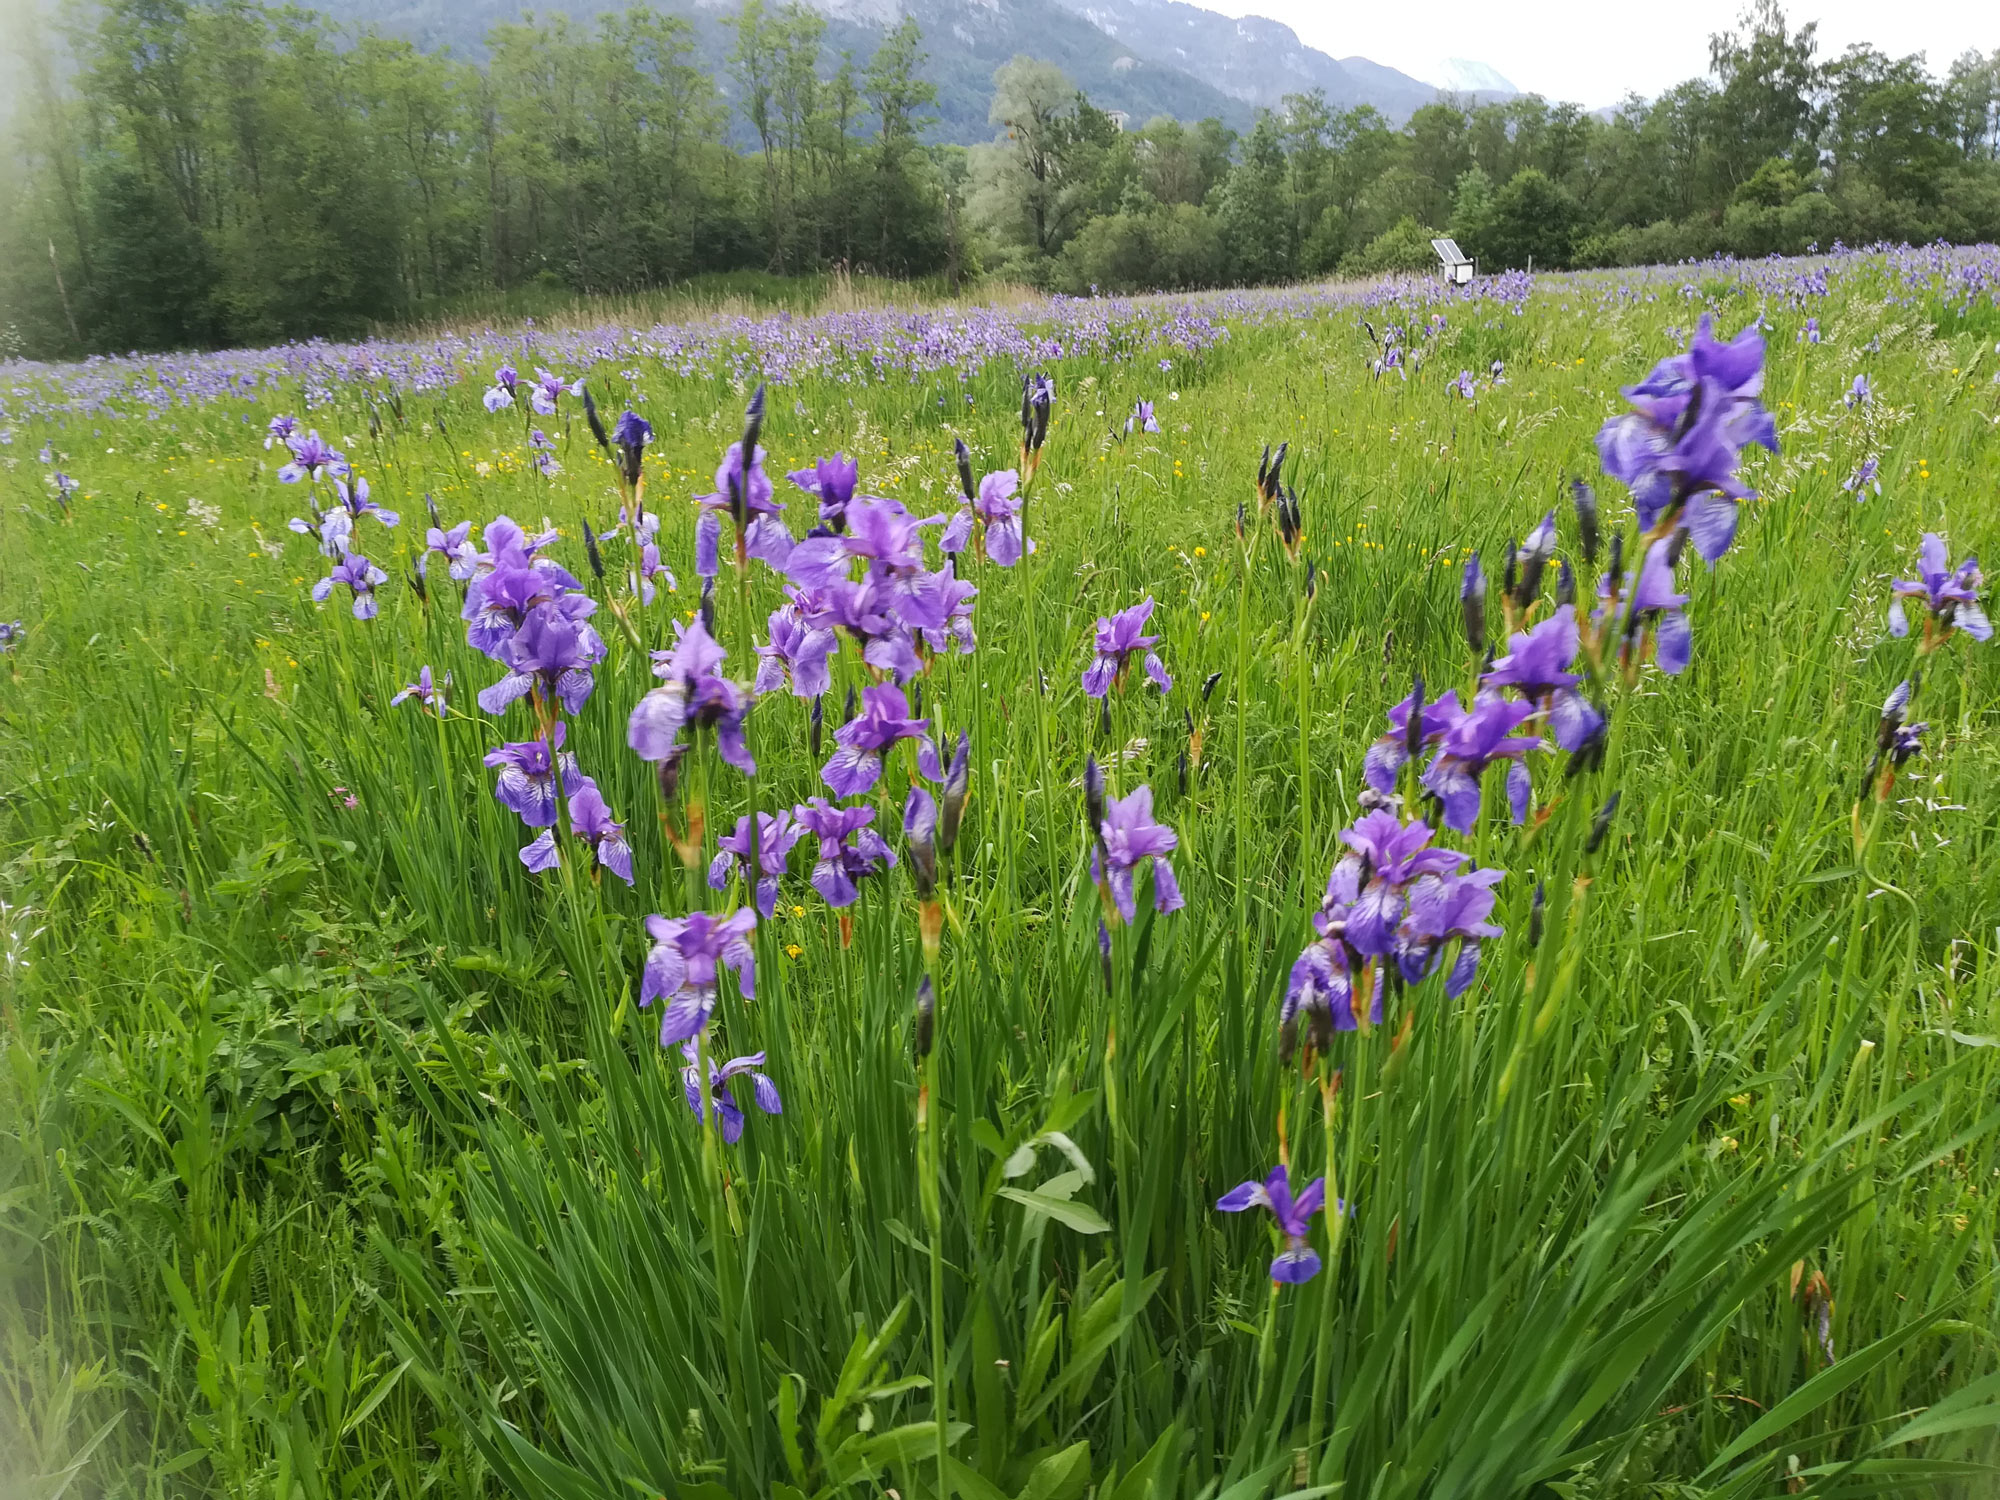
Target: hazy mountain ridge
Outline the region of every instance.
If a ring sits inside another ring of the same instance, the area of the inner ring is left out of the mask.
[[[1124,113],[1135,125],[1159,113],[1190,121],[1214,115],[1237,130],[1248,128],[1257,107],[1275,107],[1284,95],[1320,88],[1336,108],[1371,104],[1398,122],[1440,94],[1435,86],[1363,58],[1336,59],[1303,43],[1290,27],[1262,17],[1230,18],[1178,0],[1057,0],[1055,6],[1030,0],[810,0],[827,19],[826,56],[866,61],[885,30],[907,13],[921,26],[927,59],[922,72],[940,94],[933,139],[967,144],[992,138],[987,116],[993,70],[1021,53],[1055,62],[1099,107]],[[529,6],[518,0],[319,0],[319,8],[339,23],[365,25],[428,48],[447,47],[461,56],[479,56],[491,26],[520,20],[525,10],[582,20],[622,7],[599,0],[560,0]],[[659,9],[686,17],[694,26],[698,60],[727,98],[734,0],[656,0]],[[1453,60],[1463,76],[1499,78],[1492,68]]]

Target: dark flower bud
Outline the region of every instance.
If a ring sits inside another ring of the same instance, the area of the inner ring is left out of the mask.
[[[1595,855],[1603,843],[1622,795],[1622,789],[1613,791],[1594,817],[1585,846],[1585,855]]]
[[[1684,527],[1676,530],[1667,540],[1666,566],[1670,570],[1677,568],[1682,556],[1689,537],[1689,531]]]
[[[911,718],[921,718],[923,714],[923,682],[920,678],[912,682],[911,689]]]
[[[659,791],[664,802],[671,804],[677,800],[682,751],[677,749],[659,763],[657,775]]]
[[[1100,709],[1099,716],[1100,720],[1099,731],[1101,735],[1107,738],[1112,734],[1112,724],[1109,709],[1109,695],[1099,701]]]
[[[1110,934],[1104,921],[1100,916],[1098,938],[1101,972],[1107,995],[1114,990],[1114,975],[1112,959],[1112,946]]]
[[[1583,479],[1572,480],[1571,493],[1578,522],[1581,554],[1586,566],[1594,566],[1597,559],[1600,536],[1598,501],[1593,488]]]
[[[1281,1068],[1289,1068],[1296,1056],[1301,1007],[1288,1007],[1281,1015],[1278,1036],[1278,1055]]]
[[[1556,602],[1558,607],[1575,605],[1577,595],[1575,574],[1568,557],[1560,559],[1556,596]]]
[[[973,479],[969,449],[962,438],[954,441],[957,467],[963,494],[969,500],[976,498],[976,487]]]
[[[1906,679],[1896,687],[1883,704],[1878,732],[1878,749],[1886,752],[1890,747],[1896,732],[1904,722],[1913,690],[1912,683]]]
[[[856,710],[856,694],[854,686],[850,684],[846,694],[842,720],[842,727],[853,720]]]
[[[929,901],[935,889],[938,869],[936,839],[938,816],[936,802],[922,786],[913,786],[906,801],[904,827],[907,861],[919,900]]]
[[[1516,603],[1524,609],[1533,603],[1539,595],[1546,563],[1554,556],[1555,532],[1552,515],[1528,534],[1520,549],[1518,591],[1512,591]]]
[[[1177,775],[1178,795],[1184,799],[1187,795],[1189,783],[1189,764],[1187,751],[1184,747],[1178,754]]]
[[[1333,1046],[1335,1027],[1328,997],[1315,991],[1300,1008],[1306,1027],[1308,1045],[1321,1056],[1330,1055]]]
[[[1596,713],[1596,725],[1572,754],[1565,771],[1566,779],[1597,770],[1603,765],[1608,741],[1607,720],[1599,705],[1591,704]]]
[[[1309,600],[1315,596],[1316,588],[1316,566],[1312,560],[1308,558],[1304,586],[1305,597]]]
[[[592,395],[586,385],[582,398],[587,425],[594,439],[602,450],[608,454],[611,450],[611,442]]]
[[[1622,530],[1613,534],[1610,544],[1606,575],[1610,587],[1614,592],[1622,588],[1623,576],[1623,563],[1624,535]]]
[[[714,631],[715,614],[714,609],[714,578],[710,577],[703,580],[699,606],[699,614],[704,628],[712,635]]]
[[[915,1000],[914,1039],[914,1054],[916,1062],[921,1065],[928,1057],[933,1049],[935,1028],[936,994],[932,980],[928,974],[920,981]]]
[[[1545,883],[1538,881],[1532,898],[1528,932],[1528,944],[1530,948],[1538,947],[1542,939],[1544,930],[1546,897]]]
[[[1093,755],[1087,757],[1083,781],[1087,830],[1094,841],[1100,838],[1104,815],[1104,786],[1101,768]]]
[[[1510,536],[1506,544],[1503,578],[1503,595],[1510,599],[1517,596],[1518,567],[1518,554],[1515,539]]]
[[[1210,674],[1205,680],[1201,692],[1202,702],[1207,703],[1214,689],[1221,679],[1223,674],[1220,670]]]
[[[1405,755],[1408,760],[1415,761],[1420,757],[1424,740],[1424,686],[1421,675],[1413,676],[1413,687],[1405,730]]]
[[[449,439],[449,433],[442,407],[434,407],[435,425],[440,436]]]
[[[443,525],[437,505],[431,493],[426,492],[424,496],[425,503],[432,525],[443,530]]]
[[[420,556],[417,565],[410,570],[407,576],[410,587],[421,602],[427,602],[427,587],[424,558]]]
[[[597,536],[586,519],[583,523],[584,537],[588,562],[595,578],[601,582],[604,578],[605,571]]]
[[[1487,586],[1479,552],[1475,549],[1466,558],[1461,586],[1461,601],[1464,629],[1469,648],[1476,655],[1486,647],[1486,600]]]
[[[814,761],[818,760],[821,754],[823,742],[823,710],[824,694],[814,696],[809,721],[809,739],[811,755]]]
[[[956,841],[963,812],[969,796],[969,736],[961,729],[956,750],[946,772],[942,791],[938,838],[939,848],[948,854]],[[818,753],[815,747],[815,760]]]
[[[371,437],[378,440],[381,436],[382,428],[378,408],[371,402],[368,413],[368,424]]]
[[[761,382],[755,390],[746,408],[742,444],[743,459],[746,467],[752,462],[760,436],[766,408],[766,388]]]
[[[1263,446],[1257,473],[1256,486],[1257,493],[1261,496],[1265,493],[1267,476],[1269,472],[1271,452],[1270,446],[1267,441]]]
[[[1362,325],[1371,343],[1378,345],[1380,341],[1371,321],[1363,318]]]
[[[1236,510],[1235,523],[1235,531],[1240,541],[1244,537],[1246,524],[1246,506],[1243,502],[1239,502]]]
[[[132,833],[132,841],[139,852],[150,862],[157,862],[150,842],[142,831]]]
[[[1049,680],[1045,670],[1038,673],[1039,696],[1047,697],[1049,690]]]

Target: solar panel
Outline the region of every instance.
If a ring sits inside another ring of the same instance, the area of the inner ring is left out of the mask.
[[[1445,265],[1452,266],[1466,263],[1467,259],[1452,238],[1439,238],[1431,241],[1434,251]]]

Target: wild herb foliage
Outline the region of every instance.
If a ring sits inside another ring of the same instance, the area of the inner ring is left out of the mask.
[[[1995,664],[1980,608],[2000,356],[1978,258],[1941,253],[1606,279],[1128,310],[1063,304],[973,348],[879,325],[644,335],[618,346],[520,332],[499,372],[367,346],[311,368],[269,355],[7,372],[4,458],[5,1052],[5,1463],[26,1493],[551,1494],[1122,1496],[1846,1495],[1989,1485],[1995,1396]]]

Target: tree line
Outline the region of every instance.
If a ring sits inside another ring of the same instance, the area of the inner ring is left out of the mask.
[[[925,40],[907,17],[866,59],[827,55],[824,19],[803,5],[744,0],[724,81],[699,66],[690,23],[641,5],[587,24],[552,15],[494,27],[481,65],[373,34],[347,35],[316,13],[254,0],[102,0],[87,25],[21,29],[15,113],[0,185],[0,354],[167,348],[340,334],[449,309],[455,296],[539,285],[593,295],[666,287],[707,272],[756,269],[784,276],[842,265],[898,277],[998,275],[1074,292],[1257,283],[1428,266],[1431,235],[1450,231],[1485,267],[1641,264],[1726,252],[1755,255],[1882,239],[2000,239],[2000,52],[1959,57],[1943,76],[1861,45],[1822,59],[1813,25],[1794,28],[1771,0],[1710,41],[1710,75],[1599,115],[1530,95],[1485,105],[1446,97],[1397,126],[1371,107],[1335,109],[1319,93],[1289,97],[1240,135],[1217,121],[1154,120],[1128,131],[1046,62],[1018,57],[994,75],[993,142],[965,149],[926,141],[937,95],[923,77]]]

